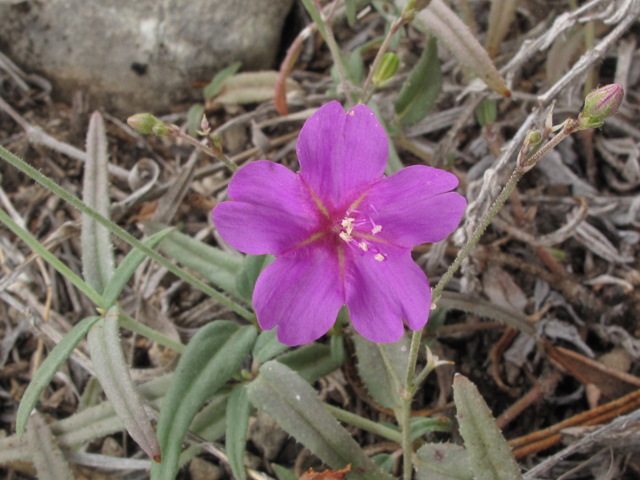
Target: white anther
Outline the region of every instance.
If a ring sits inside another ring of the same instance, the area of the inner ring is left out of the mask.
[[[339,235],[341,239],[348,243],[348,241],[349,243],[352,239],[351,235],[347,232],[344,231],[339,234]]]
[[[372,235],[374,235],[378,233],[382,230],[382,226],[380,225],[375,225],[372,230]]]
[[[361,242],[358,244],[361,249],[366,252],[367,250],[368,252],[368,246],[365,242]]]
[[[384,261],[385,259],[384,255],[383,255],[379,253],[374,256],[374,259],[380,262]]]

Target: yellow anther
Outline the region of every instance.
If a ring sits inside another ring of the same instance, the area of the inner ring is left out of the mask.
[[[347,232],[344,231],[339,234],[340,238],[346,242],[350,242],[352,239],[351,235]]]
[[[368,250],[368,246],[365,242],[361,242],[358,244],[361,249],[366,252]]]
[[[385,259],[384,255],[383,255],[379,253],[374,256],[374,259],[380,262],[384,261]]]
[[[372,230],[372,235],[374,235],[378,233],[382,230],[382,226],[380,225],[375,225]]]

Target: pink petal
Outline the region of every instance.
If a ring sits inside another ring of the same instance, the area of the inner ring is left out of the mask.
[[[297,151],[301,168],[300,175],[327,208],[336,207],[349,203],[359,196],[370,184],[382,177],[388,156],[388,140],[385,132],[378,122],[374,113],[364,105],[358,105],[345,114],[341,104],[334,101],[320,108],[303,126],[297,144]]]
[[[387,259],[378,262],[371,254],[353,255],[348,264],[345,285],[348,306],[352,323],[355,329],[366,338],[374,342],[396,342],[404,332],[402,318],[412,330],[419,330],[427,323],[431,301],[431,291],[425,274],[412,259],[409,248],[388,246],[383,252]]]
[[[397,245],[408,247],[427,242],[438,242],[445,238],[457,228],[466,206],[466,199],[455,192],[449,192],[459,184],[456,176],[445,171],[425,166],[410,166],[374,185],[363,201],[362,205],[370,205],[379,215],[373,216],[376,223],[382,226],[380,238]]]
[[[253,304],[261,327],[268,330],[278,326],[277,335],[279,342],[294,346],[314,341],[327,332],[335,322],[339,309],[344,303],[344,296],[340,280],[340,271],[337,256],[327,247],[303,247],[278,258],[263,271],[257,281],[253,297]]]
[[[241,251],[252,254],[272,253],[277,255],[290,249],[312,236],[318,229],[321,214],[306,187],[299,177],[284,166],[267,161],[257,161],[242,168],[236,173],[229,185],[229,195],[234,201],[221,203],[212,212],[213,221],[220,235],[231,245]]]

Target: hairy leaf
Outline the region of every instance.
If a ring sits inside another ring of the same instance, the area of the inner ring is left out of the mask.
[[[86,143],[87,158],[85,165],[83,188],[83,200],[85,204],[105,217],[110,219],[110,208],[107,143],[106,132],[102,116],[97,111],[92,114],[88,129]],[[113,248],[109,230],[87,215],[83,214],[81,235],[83,272],[85,279],[90,286],[100,294],[114,273],[114,261]]]
[[[106,395],[131,436],[148,455],[158,463],[161,458],[160,446],[151,422],[146,412],[142,401],[131,378],[120,342],[119,325],[119,307],[115,306],[110,309],[102,320],[93,327],[88,336],[89,348],[95,371]]]
[[[31,453],[31,459],[36,469],[38,479],[43,480],[73,480],[74,476],[68,464],[53,435],[48,427],[38,412],[30,417],[27,430],[27,438]]]
[[[323,406],[314,389],[295,372],[277,361],[269,361],[261,367],[260,374],[247,388],[250,400],[253,405],[263,410],[276,420],[283,429],[293,436],[333,469],[339,469],[352,464],[351,478],[358,479],[371,478],[386,479],[391,478],[382,472],[358,445],[348,432],[341,426]]]
[[[497,426],[489,408],[475,385],[462,375],[456,374],[453,385],[454,395],[460,431],[463,438],[475,479],[482,480],[506,480],[523,479],[520,469],[505,439]]]
[[[427,444],[421,447],[416,453],[416,462],[417,480],[473,480],[474,476],[470,464],[468,455],[464,447],[458,445],[447,443],[442,444]]]

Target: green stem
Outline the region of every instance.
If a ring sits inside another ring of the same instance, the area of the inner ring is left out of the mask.
[[[16,224],[4,210],[0,209],[0,221],[6,225],[9,229],[19,237],[35,252],[43,258],[49,263],[62,275],[94,302],[97,306],[104,307],[103,300],[101,295],[93,289],[46,248],[40,244],[40,242],[27,231]]]
[[[419,385],[418,381],[414,383],[414,377],[418,354],[421,341],[421,331],[414,331],[412,337],[409,355],[408,364],[407,375],[405,385],[406,391],[411,393],[412,398],[416,389]]]
[[[392,22],[392,24],[388,33],[378,51],[362,89],[358,104],[366,104],[375,90],[373,88],[369,94],[368,90],[374,76],[379,67],[393,37],[399,29],[406,21],[404,15]]]
[[[179,278],[194,286],[252,323],[257,324],[256,316],[190,274],[173,264],[114,223],[87,206],[83,202],[21,159],[0,145],[0,156],[15,167],[67,202],[105,227],[120,238],[139,250],[174,274]]]
[[[396,442],[401,444],[402,440],[402,436],[400,432],[352,413],[328,404],[324,404],[324,407],[337,419],[345,422],[362,429]]]
[[[480,223],[445,274],[440,280],[432,292],[432,302],[436,303],[439,298],[442,291],[458,269],[463,261],[467,256],[483,234],[493,218],[498,212],[510,195],[525,172],[516,167],[509,180],[489,210],[482,218]]]
[[[184,353],[186,346],[169,338],[153,329],[141,323],[125,313],[121,311],[119,317],[120,326],[140,335],[144,336],[158,343],[179,353]]]
[[[411,404],[413,395],[410,395],[407,391],[407,398],[403,397],[402,412],[402,440],[403,462],[403,480],[411,480],[413,472],[412,459],[411,424]]]

